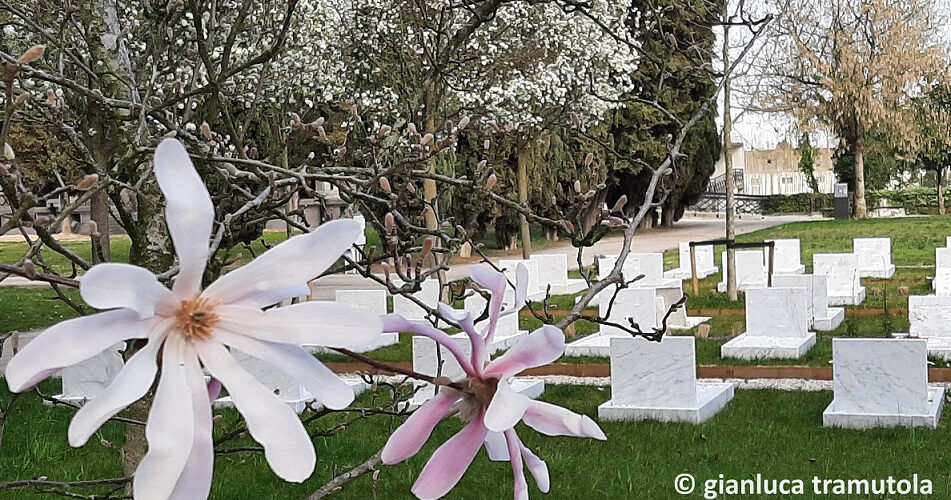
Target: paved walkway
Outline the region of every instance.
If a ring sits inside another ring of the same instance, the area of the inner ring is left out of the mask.
[[[635,252],[660,252],[677,247],[679,242],[715,239],[724,237],[724,219],[712,216],[686,216],[671,228],[659,228],[638,231],[633,240],[633,248]],[[376,288],[381,286],[357,275],[334,275],[319,279],[315,288],[315,298],[321,300],[333,300],[335,289],[361,289]],[[761,216],[748,215],[736,221],[736,234],[743,234],[788,223],[815,220],[814,217],[802,215]],[[591,263],[597,255],[619,254],[624,239],[619,236],[610,236],[603,239],[590,248],[585,250],[584,263]],[[577,252],[566,241],[564,245],[545,248],[534,253],[539,254],[567,254],[570,269],[577,269]],[[32,281],[19,277],[12,276],[0,282],[0,286],[39,287],[47,287],[47,283]],[[446,277],[451,281],[469,277],[468,269],[471,264],[461,264],[452,266]],[[520,258],[516,255],[508,258]]]
[[[725,234],[724,219],[711,216],[685,217],[671,228],[658,228],[640,231],[635,235],[632,246],[635,252],[659,252],[676,248],[681,241],[696,241],[723,238]],[[357,289],[380,288],[376,283],[356,275],[334,275],[318,279],[315,288],[315,298],[321,300],[333,300],[336,289]],[[736,220],[736,234],[743,234],[788,223],[817,220],[811,216],[799,215],[765,216],[748,216]],[[585,251],[583,262],[592,263],[596,255],[605,255],[618,254],[623,244],[623,237],[612,236],[603,239]],[[539,254],[567,254],[570,269],[577,269],[577,251],[567,243],[563,246],[548,247],[534,253]],[[446,277],[451,281],[468,277],[468,269],[471,263],[452,266]]]

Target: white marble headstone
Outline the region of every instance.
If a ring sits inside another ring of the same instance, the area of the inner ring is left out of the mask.
[[[859,262],[858,255],[851,253],[838,253],[820,254],[813,254],[813,273],[817,275],[823,275],[827,277],[828,292],[829,296],[852,296],[858,294],[861,287],[861,283],[858,270]]]
[[[889,277],[894,271],[891,253],[891,238],[854,238],[853,251],[858,257],[859,270],[861,276],[872,276]]]
[[[925,340],[907,339],[863,339],[833,338],[833,378],[835,410],[839,412],[867,414],[926,414],[929,407],[928,392],[927,348]]]
[[[935,249],[936,263],[936,268],[939,272],[942,270],[951,270],[951,247],[939,247]]]
[[[381,315],[387,314],[387,303],[386,290],[382,289],[374,290],[363,290],[337,289],[335,292],[335,302],[346,304],[367,309],[374,314]]]
[[[629,327],[629,318],[638,324],[641,330],[646,332],[657,327],[658,299],[654,288],[627,288],[619,290],[612,304],[611,300],[613,293],[604,295],[604,300],[599,301],[599,314],[608,321]],[[618,336],[629,336],[630,334],[619,328],[608,325],[600,325],[599,335]]]
[[[539,284],[542,290],[546,289],[549,284],[553,287],[560,286],[567,286],[568,282],[568,257],[564,254],[538,254],[531,256],[531,260],[537,263]]]
[[[688,336],[664,336],[662,342],[651,342],[641,338],[623,337],[611,339],[610,354],[612,401],[618,405],[633,405],[641,407],[674,408],[691,408],[697,406],[697,385],[694,337]]]
[[[784,273],[800,273],[805,270],[801,262],[801,247],[799,239],[776,239],[774,240],[765,240],[774,242],[774,254],[773,269],[775,274]],[[769,248],[764,246],[763,251],[764,261],[768,270]]]
[[[924,338],[933,337],[942,337],[951,340],[951,296],[908,296],[908,310],[911,335]]]
[[[56,398],[68,400],[88,400],[97,396],[108,387],[124,365],[120,351],[125,348],[125,344],[121,342],[92,357],[79,363],[64,368],[61,373],[62,381],[62,394]]]
[[[764,264],[763,255],[760,250],[735,250],[736,272],[737,289],[743,290],[753,287],[762,287],[767,285],[767,269]],[[727,257],[727,251],[722,251],[721,257],[724,269],[726,269]],[[725,280],[718,285],[718,289],[722,288],[725,289]]]
[[[698,274],[702,274],[702,271],[709,271],[716,268],[714,260],[714,247],[707,245],[705,246],[699,246],[695,247],[697,270]],[[690,247],[689,242],[680,242],[678,246],[679,260],[679,267],[689,273],[691,269]]]
[[[750,336],[783,337],[808,337],[808,319],[806,305],[806,290],[802,288],[790,288],[774,287],[772,288],[748,288],[745,293],[746,311],[746,333]]]
[[[414,302],[401,294],[393,295],[393,312],[401,315],[409,320],[424,320],[426,317],[426,311]],[[412,295],[431,308],[435,308],[440,298],[440,290],[439,281],[435,279],[427,279],[420,284],[421,289]]]
[[[503,260],[499,261],[499,266],[503,271],[509,281],[514,284],[516,281],[516,271],[519,264],[523,264],[528,272],[528,277],[527,294],[530,296],[539,294],[544,292],[544,288],[541,286],[539,272],[539,265],[538,261],[527,259],[519,259],[517,260]]]
[[[806,306],[808,318],[824,318],[827,316],[828,302],[825,276],[821,276],[801,274],[794,275],[778,275],[773,277],[773,287],[788,288],[801,288],[805,290],[806,294]]]
[[[626,258],[622,269],[626,280],[630,280],[639,275],[644,274],[643,278],[633,283],[633,286],[645,286],[660,283],[664,281],[663,258],[663,253],[635,253],[631,252]],[[598,273],[599,279],[603,279],[609,274],[616,264],[618,255],[608,255],[598,259]]]

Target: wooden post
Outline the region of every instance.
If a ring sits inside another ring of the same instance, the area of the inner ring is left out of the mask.
[[[772,280],[774,268],[774,256],[775,244],[771,244],[773,245],[769,245],[768,270],[768,279],[767,286],[770,287],[772,286]]]
[[[696,252],[695,248],[692,244],[690,247],[691,269],[693,292],[695,296],[699,296],[699,289],[697,273]]]

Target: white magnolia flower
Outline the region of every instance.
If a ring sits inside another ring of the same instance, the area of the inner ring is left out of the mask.
[[[167,201],[166,218],[181,268],[170,291],[148,270],[127,264],[105,263],[92,267],[81,280],[81,296],[91,306],[108,311],[67,321],[51,327],[31,342],[10,361],[5,375],[11,391],[21,392],[70,365],[79,363],[122,341],[141,338],[147,342],[129,360],[108,388],[77,411],[68,429],[69,444],[81,447],[104,422],[150,391],[157,372],[157,358],[161,359],[161,374],[145,429],[149,448],[134,477],[134,495],[136,499],[207,498],[211,485],[213,458],[211,403],[204,377],[205,369],[228,390],[252,437],[263,445],[268,463],[277,475],[288,481],[301,482],[311,475],[317,458],[310,438],[295,412],[237,364],[229,349],[235,349],[264,361],[295,378],[320,402],[330,408],[344,408],[355,398],[351,388],[301,346],[360,347],[382,334],[381,320],[364,309],[328,302],[309,302],[262,311],[263,307],[307,293],[307,282],[328,269],[355,242],[361,230],[357,222],[350,220],[331,221],[310,233],[291,238],[251,262],[227,274],[202,291],[201,283],[207,260],[215,212],[209,195],[181,143],[171,139],[161,142],[155,153],[155,174]]]

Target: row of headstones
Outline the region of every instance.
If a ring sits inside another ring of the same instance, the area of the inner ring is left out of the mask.
[[[858,305],[864,301],[867,292],[861,284],[861,277],[890,278],[896,270],[891,261],[891,238],[854,238],[853,243],[853,251],[849,253],[818,253],[813,255],[813,275],[826,276],[828,305]],[[737,288],[744,291],[748,288],[766,286],[769,281],[768,247],[761,250],[735,250],[735,257]],[[773,277],[804,273],[805,267],[801,263],[801,248],[799,239],[778,239],[771,240],[774,244],[774,254]],[[726,291],[725,277],[717,286],[718,291],[722,292]],[[726,262],[726,252],[722,252],[722,262]],[[681,244],[681,263],[683,260],[683,244]],[[710,247],[697,247],[698,250]]]
[[[823,425],[832,427],[861,428],[907,426],[937,427],[944,400],[944,388],[928,385],[927,343],[920,339],[875,339],[833,338],[833,400],[823,413]],[[727,405],[734,395],[735,384],[727,382],[699,381],[696,374],[695,338],[687,336],[667,336],[660,342],[650,342],[640,338],[614,337],[610,343],[611,399],[598,407],[599,418],[606,420],[652,420],[700,423],[706,421]]]

